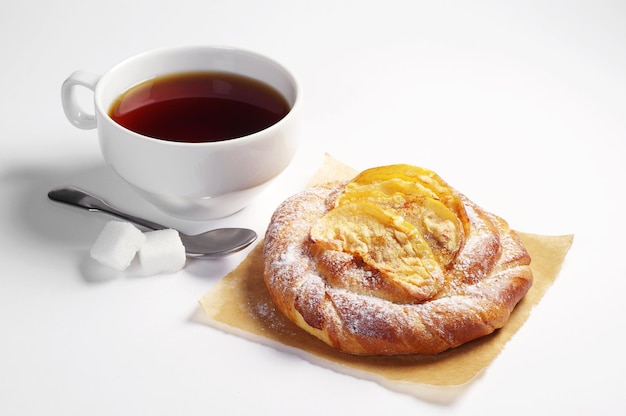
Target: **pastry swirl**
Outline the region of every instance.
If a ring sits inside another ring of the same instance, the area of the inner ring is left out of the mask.
[[[324,184],[301,192],[284,201],[274,212],[266,233],[264,247],[264,279],[272,299],[279,310],[298,326],[340,351],[358,355],[435,354],[489,334],[504,325],[515,307],[532,285],[529,256],[516,234],[503,219],[485,211],[448,185],[432,171],[407,165],[393,165],[364,171],[351,181]]]

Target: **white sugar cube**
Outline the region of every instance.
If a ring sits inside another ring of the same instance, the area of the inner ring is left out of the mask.
[[[176,272],[184,267],[186,260],[185,249],[177,231],[172,229],[166,229],[162,230],[145,232],[146,240],[139,251],[138,255],[141,265],[142,270],[145,275],[152,275],[165,272]]]
[[[137,228],[130,223],[117,221],[109,221],[105,226],[94,243],[90,251],[91,257],[103,264],[115,269],[122,271],[128,267],[138,251],[142,247],[147,237]]]

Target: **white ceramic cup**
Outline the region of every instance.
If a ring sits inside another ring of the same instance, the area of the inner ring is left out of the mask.
[[[169,215],[187,220],[207,220],[227,216],[242,209],[288,166],[297,149],[297,113],[299,98],[298,84],[292,74],[277,62],[253,52],[227,47],[192,46],[153,50],[130,58],[114,66],[102,75],[80,70],[71,74],[62,86],[62,104],[68,120],[78,128],[87,129],[97,128],[100,146],[104,159],[118,175],[135,188],[144,198]],[[151,138],[134,132],[116,123],[108,114],[111,105],[118,97],[132,86],[154,77],[189,71],[216,71],[233,73],[253,78],[270,85],[284,96],[291,108],[288,114],[275,124],[261,131],[238,138],[214,142],[195,143],[175,142]],[[77,96],[77,88],[86,88],[94,91],[94,109],[84,109]]]

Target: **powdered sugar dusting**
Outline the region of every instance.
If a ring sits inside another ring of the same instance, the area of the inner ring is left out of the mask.
[[[510,310],[526,291],[511,292],[510,285],[516,260],[524,257],[525,249],[509,234],[508,225],[498,218],[484,213],[481,209],[461,195],[470,223],[469,237],[446,274],[446,282],[434,298],[424,302],[389,300],[379,294],[389,290],[389,282],[383,280],[374,272],[344,253],[316,252],[309,237],[309,231],[313,223],[329,209],[334,197],[339,193],[336,186],[322,186],[305,191],[285,201],[277,210],[268,228],[264,249],[265,279],[273,298],[282,300],[276,304],[286,316],[292,316],[294,309],[298,311],[309,325],[334,335],[331,340],[339,349],[353,338],[359,345],[384,341],[387,353],[437,352],[433,350],[424,351],[418,343],[425,339],[434,343],[432,348],[441,351],[492,331],[506,321]],[[261,317],[276,312],[267,305],[261,305],[257,311]],[[497,317],[489,318],[492,311],[499,312]]]

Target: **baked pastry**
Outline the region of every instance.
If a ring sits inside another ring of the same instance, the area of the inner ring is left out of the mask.
[[[266,233],[264,245],[264,279],[272,299],[279,310],[298,326],[338,350],[357,355],[436,354],[491,333],[506,323],[512,311],[533,284],[529,256],[516,234],[503,219],[485,211],[450,186],[431,170],[408,165],[393,165],[367,169],[350,181],[327,183],[301,192],[284,201],[274,212]]]

